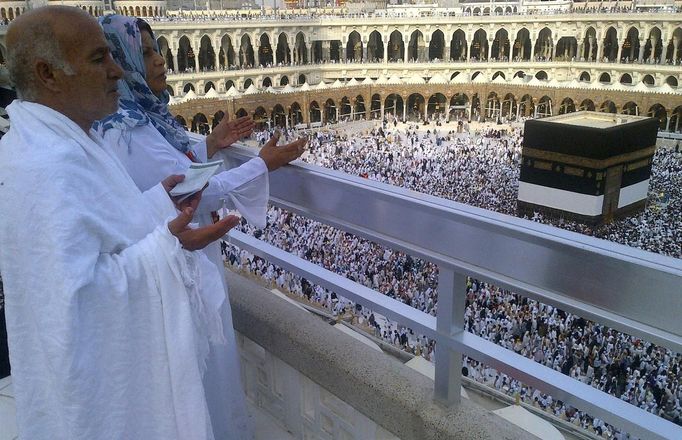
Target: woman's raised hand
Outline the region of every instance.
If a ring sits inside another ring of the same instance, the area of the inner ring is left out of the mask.
[[[307,138],[304,137],[285,145],[278,146],[277,143],[281,134],[277,131],[264,146],[260,150],[259,155],[265,163],[269,171],[273,171],[299,157],[305,150],[307,142]]]
[[[217,151],[228,147],[244,137],[251,135],[255,126],[253,119],[249,116],[245,116],[229,121],[224,117],[221,121],[206,138],[207,150],[207,154],[210,159]]]

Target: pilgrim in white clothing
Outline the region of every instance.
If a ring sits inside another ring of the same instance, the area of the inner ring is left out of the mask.
[[[197,274],[208,280],[218,276],[207,261],[199,262],[202,254],[183,250],[165,223],[177,214],[163,187],[158,184],[142,195],[119,162],[92,131],[89,136],[69,118],[41,104],[15,100],[7,109],[13,128],[0,140],[0,209],[4,215],[0,227],[0,264],[6,297],[7,323],[20,438],[30,439],[125,439],[163,440],[212,439],[211,423],[202,384],[202,367],[208,353],[208,338],[221,339],[210,324],[210,311],[198,292]],[[203,291],[219,288],[200,281]]]

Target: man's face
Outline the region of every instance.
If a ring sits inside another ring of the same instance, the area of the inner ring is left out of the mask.
[[[58,77],[65,98],[69,101],[65,104],[68,110],[68,116],[76,122],[88,126],[93,122],[117,111],[119,94],[117,90],[117,81],[122,78],[123,71],[114,61],[111,56],[102,30],[95,20],[87,18],[82,18],[76,23],[71,22],[68,26],[75,30],[68,30],[63,34],[67,36],[62,44],[65,57],[75,74],[69,75],[59,70],[54,74]]]

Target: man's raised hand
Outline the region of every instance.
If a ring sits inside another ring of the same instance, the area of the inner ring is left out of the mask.
[[[232,215],[226,217],[216,223],[195,229],[190,228],[189,224],[192,220],[194,213],[194,208],[188,207],[181,211],[179,215],[168,223],[168,229],[179,241],[184,249],[192,251],[202,249],[212,242],[217,240],[225,235],[228,231],[239,223],[240,218]]]

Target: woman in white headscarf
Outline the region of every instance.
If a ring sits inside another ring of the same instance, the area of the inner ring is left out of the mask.
[[[122,161],[138,187],[143,191],[156,184],[167,175],[184,173],[192,162],[204,162],[217,152],[252,132],[254,123],[247,117],[228,122],[224,119],[203,142],[192,144],[184,128],[171,116],[167,106],[169,98],[166,84],[164,58],[160,55],[151,29],[147,23],[134,17],[111,15],[99,19],[114,59],[124,69],[124,77],[119,83],[120,107],[118,112],[96,123],[94,128],[100,132]],[[303,152],[306,140],[302,139],[280,147],[276,146],[278,136],[274,136],[261,150],[259,156],[236,168],[224,170],[211,178],[203,194],[195,217],[205,224],[211,221],[211,213],[226,205],[237,208],[247,221],[258,228],[265,227],[268,197],[268,173],[296,158]],[[203,381],[215,439],[250,439],[254,435],[246,410],[244,395],[240,383],[239,362],[229,302],[226,295],[206,300],[221,310],[226,345],[212,344]],[[218,244],[204,249],[211,261],[222,270],[223,264]]]

